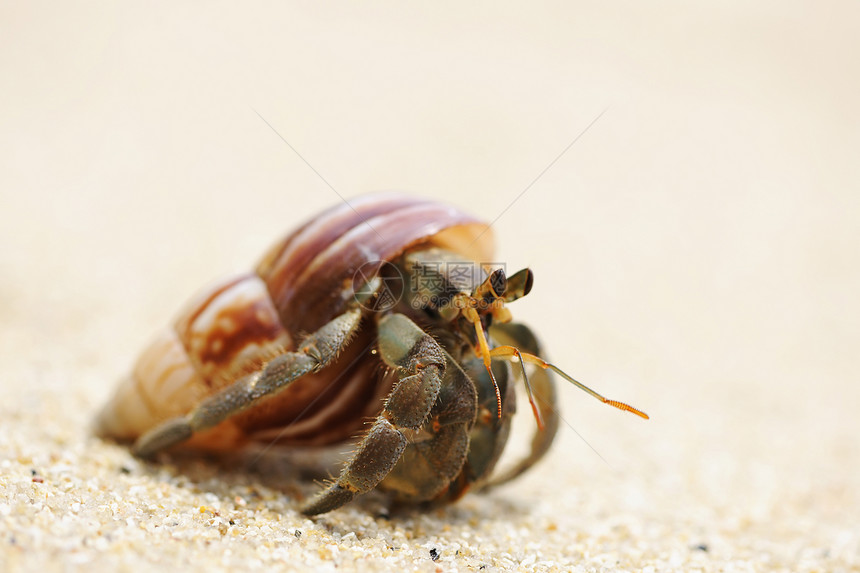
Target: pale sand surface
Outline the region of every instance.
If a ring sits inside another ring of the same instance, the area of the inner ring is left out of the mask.
[[[860,173],[857,160],[860,147],[860,11],[855,3],[724,2],[693,8],[682,2],[562,4],[525,10],[506,6],[406,8],[397,3],[337,7],[164,3],[122,9],[105,2],[78,6],[30,2],[0,7],[0,457],[0,571],[104,570],[731,571],[860,571],[860,359]],[[249,267],[273,240],[321,208],[362,192],[395,188],[448,200],[493,221],[501,260],[512,270],[529,264],[536,273],[535,291],[510,309],[540,332],[555,361],[608,396],[629,401],[652,414],[649,422],[607,409],[571,387],[560,388],[565,424],[550,457],[521,479],[488,495],[469,495],[452,507],[427,513],[389,512],[376,494],[312,521],[297,514],[298,502],[317,487],[270,471],[247,471],[234,464],[180,457],[149,464],[89,435],[90,420],[144,344],[197,288],[221,274]],[[606,113],[533,186],[526,188],[604,109]],[[336,193],[260,120],[255,109],[324,177]]]

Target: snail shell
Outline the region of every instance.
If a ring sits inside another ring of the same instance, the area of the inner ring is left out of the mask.
[[[486,224],[454,207],[429,200],[390,193],[364,196],[334,207],[309,220],[269,250],[253,272],[227,278],[200,292],[179,314],[173,324],[159,333],[139,358],[132,371],[97,418],[96,433],[122,440],[132,440],[165,420],[188,413],[198,402],[256,369],[281,352],[295,349],[303,337],[343,312],[353,297],[353,276],[363,263],[393,260],[414,246],[440,246],[475,262],[490,261],[493,250],[492,237]],[[375,343],[373,321],[365,321],[358,335],[334,364],[315,374],[304,376],[280,393],[206,431],[195,434],[185,445],[192,449],[231,450],[255,441],[300,445],[325,445],[348,439],[362,429],[364,422],[379,412],[393,380],[366,350]]]

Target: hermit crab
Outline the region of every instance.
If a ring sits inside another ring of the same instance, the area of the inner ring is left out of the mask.
[[[236,450],[252,444],[273,444],[289,448],[319,448],[350,443],[354,449],[335,479],[301,507],[308,516],[332,510],[375,488],[390,492],[395,500],[408,503],[454,501],[467,492],[505,482],[523,473],[546,453],[558,429],[553,374],[557,374],[608,404],[648,418],[636,408],[605,398],[542,359],[542,348],[529,328],[513,321],[506,305],[529,293],[534,279],[528,268],[509,276],[493,260],[492,237],[487,225],[458,209],[435,201],[396,194],[376,194],[349,200],[310,219],[270,249],[253,271],[223,280],[200,293],[142,353],[134,368],[96,419],[97,434],[134,443],[134,452],[143,458],[177,445],[203,450]],[[515,380],[522,380],[537,423],[528,454],[499,475],[492,474],[506,443],[515,406]]]

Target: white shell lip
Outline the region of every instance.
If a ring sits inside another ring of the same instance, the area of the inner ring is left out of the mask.
[[[151,342],[140,355],[131,373],[122,380],[114,395],[97,416],[93,430],[98,436],[127,440],[134,439],[157,424],[171,417],[182,415],[195,406],[206,394],[205,385],[193,368],[178,337],[172,329],[164,328]]]

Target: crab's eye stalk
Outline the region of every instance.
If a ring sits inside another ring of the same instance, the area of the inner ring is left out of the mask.
[[[526,268],[519,271],[507,279],[507,288],[504,293],[503,299],[507,302],[511,302],[528,294],[533,286],[533,274],[530,269]]]
[[[494,298],[498,298],[504,295],[505,291],[506,291],[507,281],[505,273],[503,269],[496,269],[488,278]]]
[[[476,288],[472,296],[477,299],[491,302],[503,296],[507,287],[507,279],[503,269],[496,269]]]

